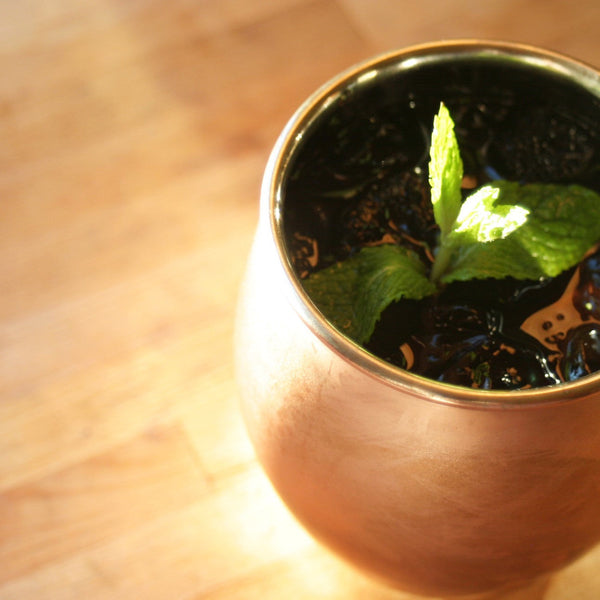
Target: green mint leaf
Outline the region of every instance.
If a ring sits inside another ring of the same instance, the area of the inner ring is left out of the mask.
[[[383,245],[364,248],[354,256],[312,274],[303,281],[303,286],[315,304],[324,315],[335,327],[360,344],[369,339],[382,312],[389,304],[402,298],[419,299],[435,293],[436,289],[427,277],[425,266],[415,253],[399,246],[391,245]]]
[[[465,200],[452,231],[446,238],[446,252],[450,254],[446,270],[440,279],[443,283],[478,278],[498,278],[537,279],[541,277],[553,277],[578,263],[589,249],[600,239],[600,194],[578,185],[530,184],[522,185],[515,182],[500,181],[483,187]]]
[[[446,106],[442,103],[438,113],[434,118],[434,122],[431,142],[429,170],[429,180],[431,188],[431,198],[436,222],[440,228],[442,241],[449,232],[450,232],[459,213],[462,201],[461,188],[463,173],[463,165],[457,140],[454,131],[454,124]]]
[[[449,243],[455,243],[458,239],[461,243],[488,242],[505,238],[514,231],[524,224],[527,220],[530,210],[520,205],[506,204],[500,199],[501,189],[498,185],[486,185],[470,195],[463,204],[458,215],[451,235],[454,240],[448,240]]]

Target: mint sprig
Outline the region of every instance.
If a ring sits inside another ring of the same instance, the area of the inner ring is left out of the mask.
[[[443,103],[434,120],[430,153],[429,176],[434,217],[440,232],[433,265],[426,265],[412,252],[399,246],[387,244],[363,249],[351,257],[313,274],[302,283],[320,311],[341,331],[360,344],[368,341],[382,312],[390,304],[402,298],[418,300],[439,292],[442,286],[453,281],[493,278],[536,279],[555,276],[578,263],[589,249],[600,239],[600,194],[579,185],[533,184],[499,181],[483,186],[462,201],[463,166],[451,116]]]

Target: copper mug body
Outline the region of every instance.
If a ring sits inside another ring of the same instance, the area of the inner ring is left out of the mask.
[[[342,74],[313,94],[292,117],[273,149],[263,180],[260,218],[240,297],[236,329],[236,369],[245,422],[260,462],[286,505],[315,537],[357,567],[398,588],[425,595],[462,596],[525,587],[565,566],[600,541],[600,376],[591,375],[576,382],[544,388],[506,392],[469,389],[433,382],[383,362],[338,333],[311,303],[293,271],[285,240],[285,184],[293,159],[305,136],[332,110],[345,91],[371,85],[373,81],[400,78],[431,64],[447,65],[475,58],[484,68],[487,63],[526,70],[533,80],[542,72],[570,83],[600,102],[600,79],[594,69],[556,54],[520,45],[474,41],[458,41],[420,46],[374,58]]]

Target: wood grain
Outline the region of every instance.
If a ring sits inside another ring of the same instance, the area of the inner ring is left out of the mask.
[[[510,0],[402,3],[389,0],[127,0],[0,1],[0,192],[2,199],[0,234],[0,592],[1,600],[98,598],[199,600],[344,598],[409,599],[408,595],[384,588],[349,569],[310,538],[286,511],[256,463],[238,412],[232,361],[232,341],[236,297],[257,218],[259,185],[266,159],[277,134],[300,102],[315,88],[343,68],[382,50],[441,38],[486,37],[540,44],[600,66],[600,5],[594,0],[583,0],[576,5],[555,0]],[[547,600],[595,600],[600,593],[600,550],[594,551],[553,580]]]

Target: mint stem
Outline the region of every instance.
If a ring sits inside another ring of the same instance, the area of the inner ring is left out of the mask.
[[[442,241],[437,251],[430,275],[430,281],[437,285],[441,277],[447,270],[449,266],[452,253],[450,247]]]

